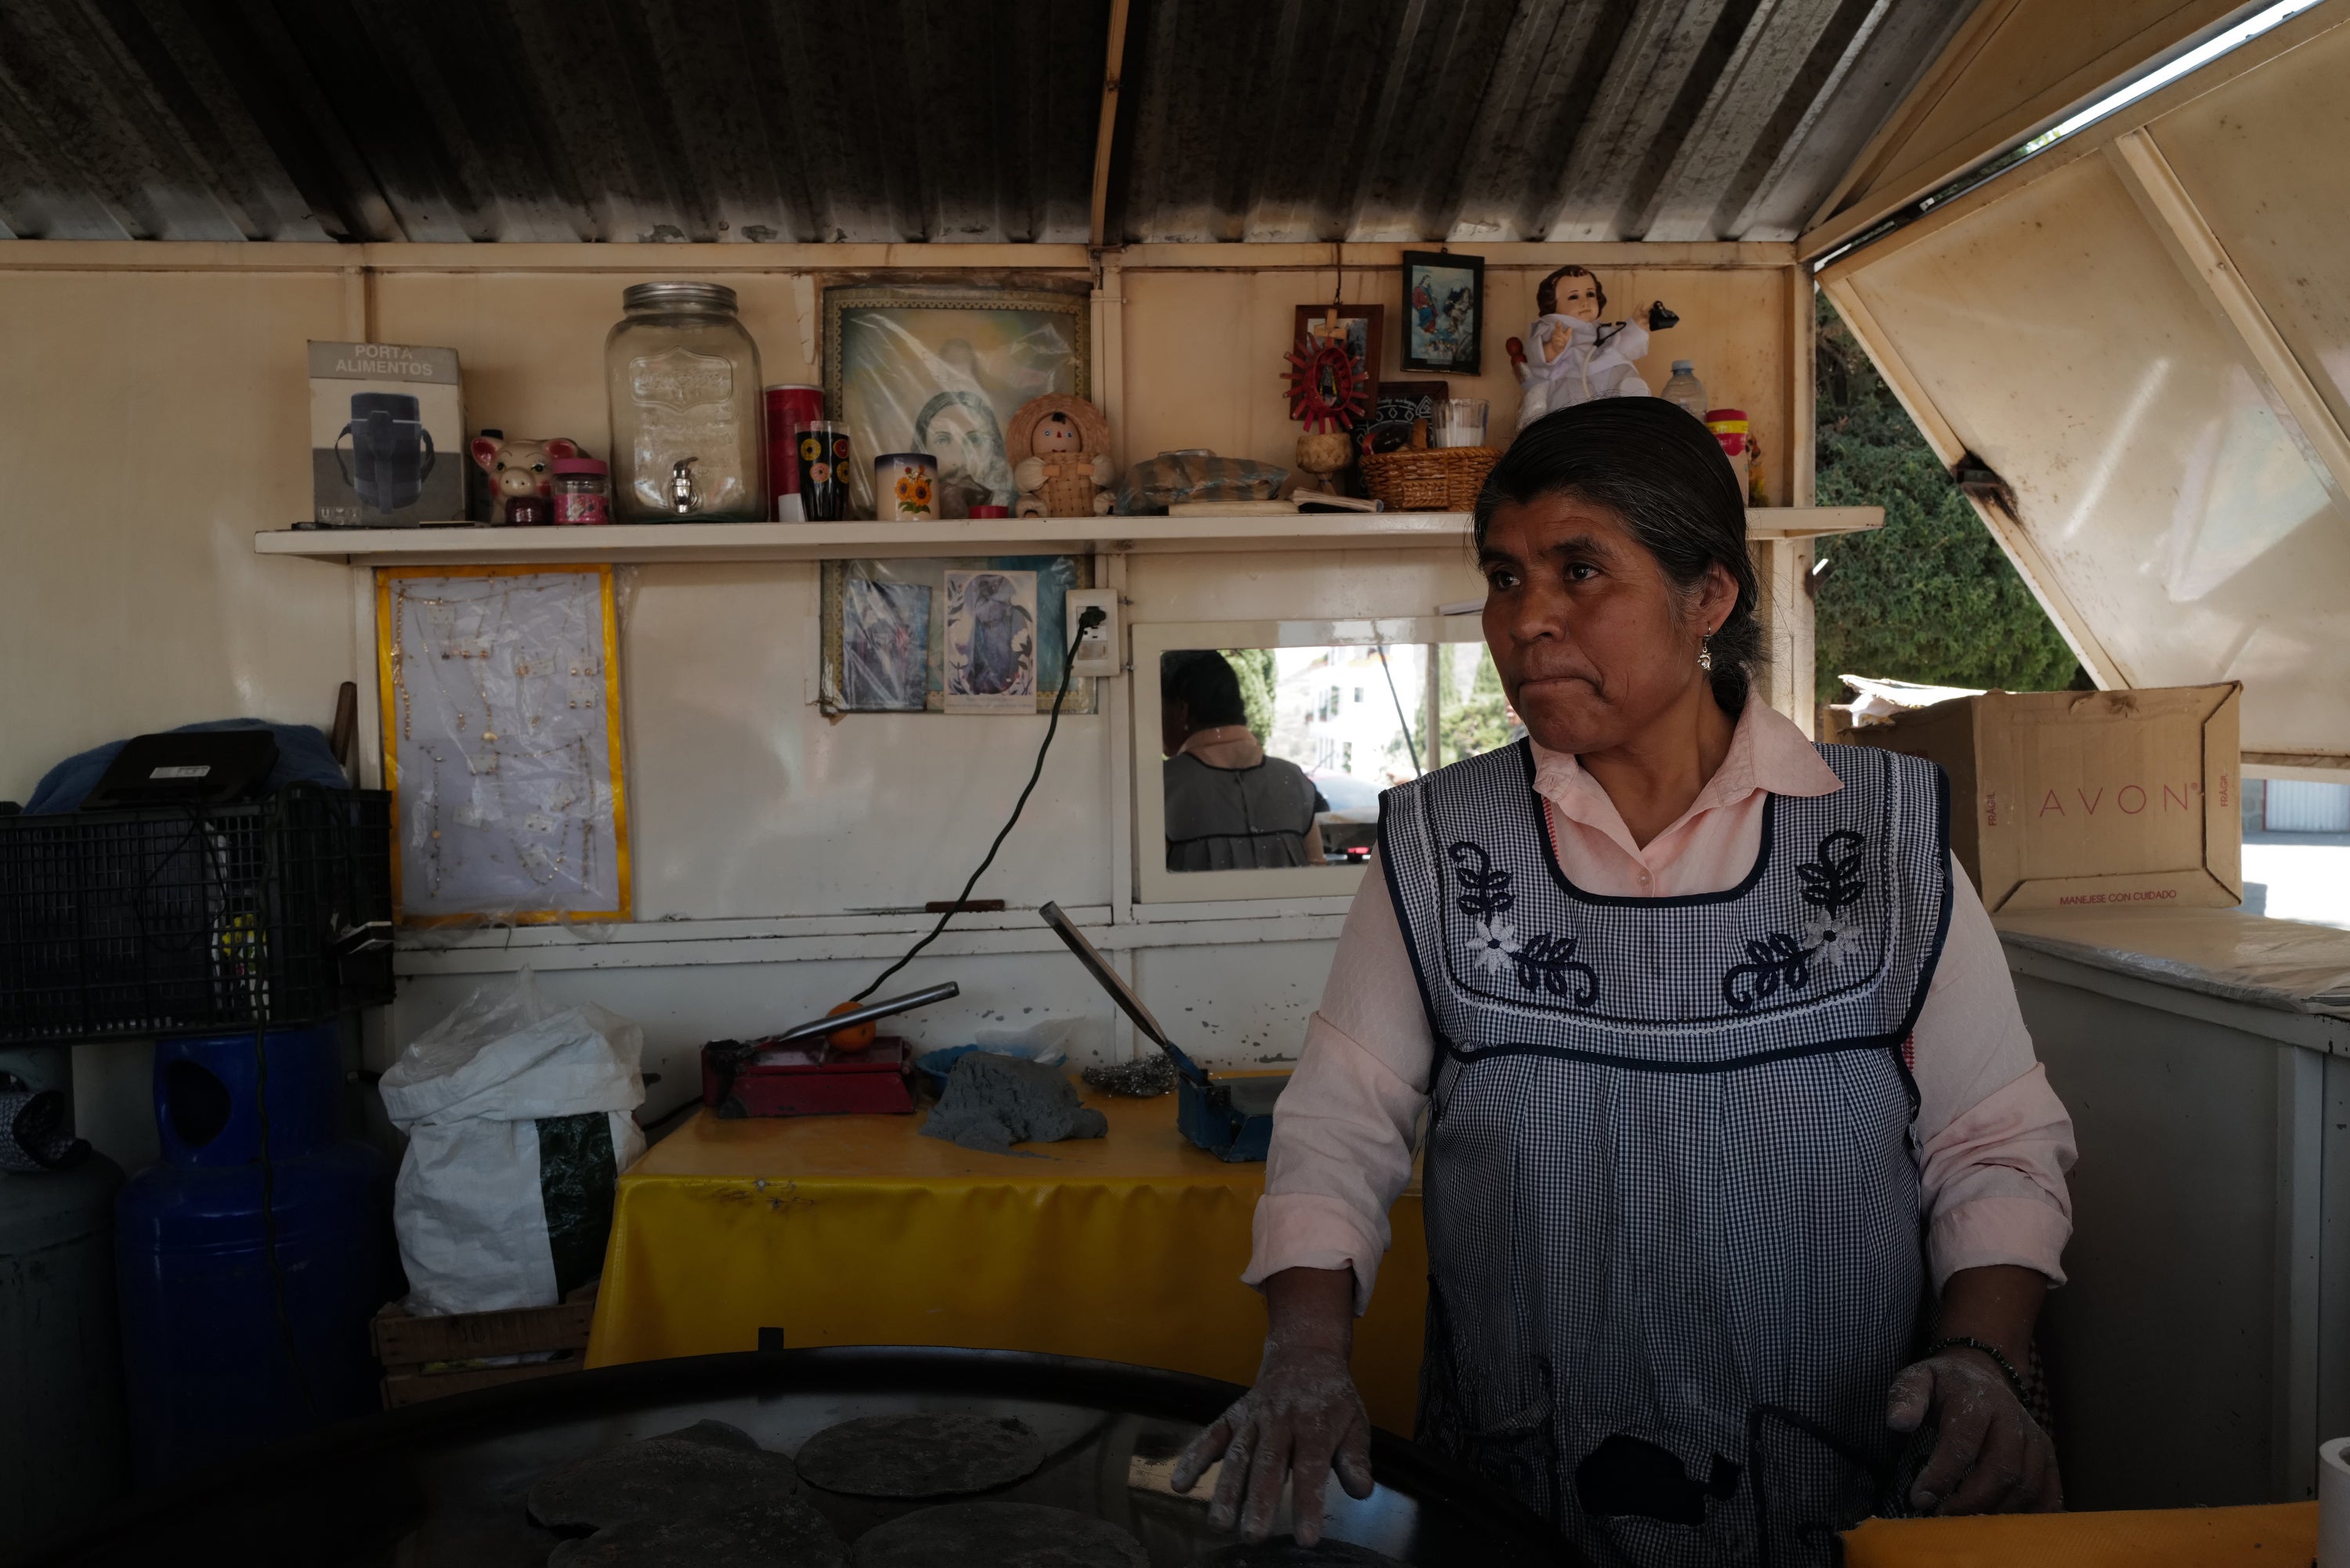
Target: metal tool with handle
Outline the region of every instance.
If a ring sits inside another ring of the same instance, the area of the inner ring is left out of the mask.
[[[1047,902],[1039,909],[1041,916],[1143,1034],[1161,1048],[1179,1072],[1197,1085],[1206,1085],[1209,1076],[1169,1036],[1135,992],[1108,964],[1055,902]]]
[[[738,1066],[754,1057],[759,1052],[826,1036],[868,1023],[901,1013],[960,995],[959,983],[948,981],[893,998],[872,1002],[844,1012],[827,1015],[756,1040],[742,1043],[725,1054]]]

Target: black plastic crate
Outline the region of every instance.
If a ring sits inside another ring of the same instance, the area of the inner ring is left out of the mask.
[[[307,1023],[391,998],[390,794],[380,791],[335,791],[297,784],[253,805],[178,809],[161,808],[0,818],[0,1044],[146,1034],[224,1025]]]

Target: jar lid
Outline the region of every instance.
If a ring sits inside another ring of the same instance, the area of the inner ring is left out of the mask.
[[[602,460],[577,458],[556,459],[550,464],[551,472],[556,474],[586,474],[603,475],[608,472],[608,463]]]
[[[704,282],[666,281],[639,284],[626,287],[623,296],[624,309],[682,309],[734,313],[738,297],[732,287]]]
[[[969,516],[975,519],[991,518],[1009,518],[1010,508],[1002,504],[982,504],[969,507]]]

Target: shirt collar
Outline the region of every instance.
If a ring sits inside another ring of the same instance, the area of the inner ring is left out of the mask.
[[[1253,768],[1263,760],[1263,749],[1245,723],[1217,726],[1195,732],[1185,740],[1176,755],[1192,755],[1209,765],[1227,769]]]
[[[1651,842],[1659,845],[1702,812],[1738,804],[1759,791],[1791,796],[1820,796],[1843,788],[1842,782],[1795,724],[1751,691],[1722,762],[1681,817]],[[1551,752],[1530,739],[1535,767],[1534,788],[1559,815],[1604,834],[1637,857],[1640,853],[1613,801],[1573,753]]]

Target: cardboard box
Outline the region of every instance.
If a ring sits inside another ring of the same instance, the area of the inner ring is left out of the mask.
[[[311,341],[308,346],[315,520],[329,526],[412,526],[421,523],[462,521],[466,515],[467,449],[457,352],[453,348]]]
[[[1952,847],[1990,910],[2134,906],[2209,908],[2238,906],[2242,898],[2238,682],[2213,686],[2094,692],[1987,693],[1838,732],[1833,739],[1929,758],[1947,769],[1952,784]]]

